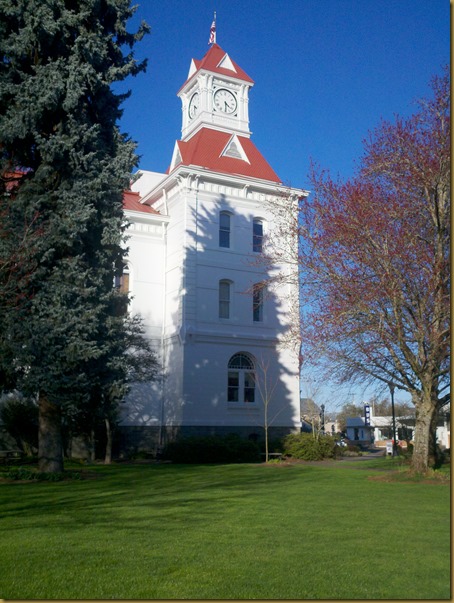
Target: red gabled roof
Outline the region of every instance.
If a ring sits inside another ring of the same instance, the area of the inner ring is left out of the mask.
[[[123,209],[127,210],[136,211],[147,213],[160,214],[156,210],[147,205],[140,203],[140,197],[139,193],[129,190],[123,192]],[[16,171],[14,172],[4,172],[2,177],[5,182],[5,190],[9,192],[13,191],[18,185],[19,182],[26,172],[24,171]]]
[[[12,171],[6,171],[1,174],[1,179],[3,182],[4,189],[6,193],[11,193],[17,189],[22,179],[29,170],[21,170],[17,169]]]
[[[147,205],[140,203],[140,196],[138,192],[129,191],[125,191],[123,195],[123,208],[126,210],[141,212],[145,213],[160,214],[156,210]]]
[[[229,57],[230,60],[236,71],[227,68],[218,66],[227,54],[219,45],[213,44],[211,47],[201,60],[192,59],[196,69],[187,80],[192,79],[196,73],[201,70],[205,70],[227,76],[234,77],[247,82],[254,83],[254,81],[247,75],[245,71],[241,68]]]
[[[233,134],[202,127],[192,138],[185,142],[177,141],[182,161],[176,165],[192,165],[227,174],[247,176],[279,183],[282,182],[277,175],[250,139],[237,135],[238,140],[249,161],[222,155]]]

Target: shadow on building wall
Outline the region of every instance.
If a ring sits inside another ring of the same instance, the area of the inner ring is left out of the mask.
[[[232,433],[255,439],[263,439],[265,423],[270,426],[270,437],[279,437],[299,427],[299,404],[298,363],[289,350],[279,349],[279,341],[284,337],[288,319],[282,297],[262,286],[270,274],[254,260],[258,257],[253,251],[253,218],[266,218],[264,210],[258,203],[239,210],[223,195],[219,195],[216,200],[192,198],[185,217],[187,226],[183,246],[181,281],[174,295],[173,312],[164,318],[166,324],[163,333],[161,355],[163,362],[162,375],[157,382],[135,386],[128,400],[129,425],[123,428],[122,447],[131,450],[160,448],[170,439],[186,435],[226,435]],[[231,400],[235,397],[234,368],[228,368],[237,355],[243,355],[253,363],[253,370],[240,369],[238,401]],[[254,373],[253,394],[254,402],[245,401],[245,374]],[[221,214],[230,216],[230,232],[226,234],[225,223],[221,223]],[[169,245],[176,244],[171,238],[178,235],[169,228]],[[167,308],[173,306],[168,298]]]

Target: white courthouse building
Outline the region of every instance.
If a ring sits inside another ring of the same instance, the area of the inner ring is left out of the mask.
[[[249,126],[249,92],[254,82],[219,45],[213,44],[201,60],[192,60],[187,78],[178,92],[182,105],[182,139],[176,141],[167,172],[163,174],[143,170],[125,197],[124,208],[129,221],[126,262],[123,283],[131,292],[130,312],[141,314],[160,361],[160,377],[152,383],[135,386],[122,409],[121,431],[124,446],[137,450],[162,446],[170,436],[237,433],[247,437],[262,438],[266,403],[271,430],[277,435],[300,430],[298,355],[279,344],[291,321],[289,301],[296,296],[290,284],[281,286],[278,291],[268,291],[260,285],[268,278],[265,268],[255,261],[262,251],[263,238],[274,227],[267,203],[278,195],[287,195],[290,203],[308,192],[286,187],[252,141]],[[270,397],[264,394],[264,384],[274,391]]]

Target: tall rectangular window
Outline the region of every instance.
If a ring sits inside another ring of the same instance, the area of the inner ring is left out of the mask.
[[[263,322],[263,284],[259,283],[253,286],[253,322]]]
[[[219,281],[219,318],[228,319],[230,318],[230,298],[231,282],[224,280]]]
[[[225,212],[220,212],[219,233],[219,247],[230,248],[230,241],[231,221],[231,217],[229,213]]]
[[[255,374],[252,372],[244,372],[244,403],[251,403],[255,402]]]
[[[253,223],[253,252],[261,253],[263,248],[263,224],[262,220],[254,218]]]
[[[228,402],[239,402],[239,391],[240,387],[239,376],[239,371],[228,371]]]

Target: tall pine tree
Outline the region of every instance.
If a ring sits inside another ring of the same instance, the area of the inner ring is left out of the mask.
[[[63,467],[61,432],[61,409],[86,404],[93,391],[93,372],[99,368],[106,384],[106,366],[118,366],[108,353],[120,356],[125,350],[119,345],[112,346],[105,333],[126,345],[125,324],[121,311],[122,297],[113,287],[114,266],[121,262],[124,225],[122,195],[136,161],[135,145],[119,132],[117,125],[124,96],[112,92],[112,84],[143,71],[145,64],[134,61],[133,48],[149,28],[143,23],[135,34],[127,33],[126,24],[134,11],[126,0],[0,0],[0,300],[2,375],[9,386],[13,383],[26,394],[38,395],[39,404],[39,462],[41,471],[61,471]],[[117,370],[112,378],[115,383],[122,377]]]

